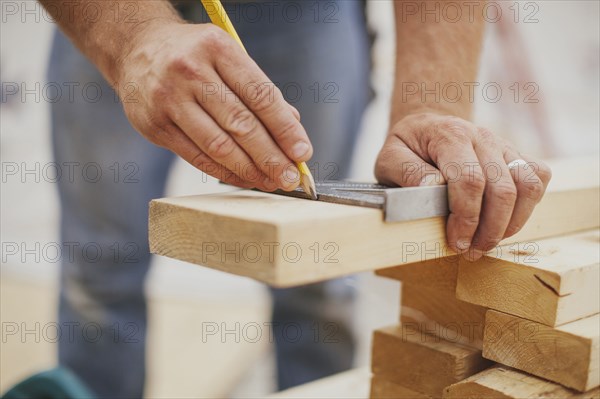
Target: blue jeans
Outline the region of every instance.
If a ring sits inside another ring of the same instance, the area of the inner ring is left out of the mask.
[[[61,336],[58,362],[74,370],[100,397],[142,397],[145,374],[146,303],[143,287],[150,260],[147,237],[148,201],[163,196],[173,154],[148,142],[131,128],[113,91],[93,65],[72,46],[62,33],[56,32],[48,72],[49,81],[64,87],[75,87],[76,96],[64,95],[52,104],[52,130],[55,159],[63,168],[73,167],[77,172],[72,179],[62,178],[59,184],[61,207],[61,240],[78,249],[62,263],[59,321],[70,332]],[[273,81],[279,85],[286,97],[300,112],[315,149],[311,165],[318,179],[343,178],[348,169],[360,119],[369,98],[369,48],[362,1],[339,1],[328,2],[277,2],[273,12],[266,12],[263,3],[227,4],[233,21],[250,54]],[[345,370],[351,366],[354,347],[350,326],[353,298],[352,289],[338,280],[290,289],[273,290],[273,322],[278,364],[278,385],[282,389]],[[304,335],[297,343],[282,339],[280,328],[290,322],[300,326]],[[187,20],[207,21],[197,3],[185,3],[180,10]],[[314,340],[315,327],[322,332],[320,339]]]

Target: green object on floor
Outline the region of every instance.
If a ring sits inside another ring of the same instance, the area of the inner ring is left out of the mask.
[[[19,383],[8,391],[1,397],[4,399],[93,399],[96,397],[89,389],[76,375],[66,368],[57,368],[36,374]]]

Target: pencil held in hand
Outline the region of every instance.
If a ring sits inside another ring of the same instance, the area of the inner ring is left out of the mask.
[[[201,0],[204,7],[211,20],[211,22],[224,30],[239,44],[242,49],[247,52],[233,25],[220,1],[221,0]],[[317,196],[315,181],[306,163],[304,162],[298,162],[296,165],[300,173],[300,185],[302,188],[311,199],[316,200]]]

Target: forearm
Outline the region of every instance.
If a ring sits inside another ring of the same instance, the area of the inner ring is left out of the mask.
[[[120,61],[130,50],[145,28],[152,24],[170,23],[180,21],[179,17],[170,3],[166,0],[123,0],[109,1],[81,0],[39,0],[47,10],[62,30],[73,42],[99,69],[110,83],[114,85],[117,81]]]
[[[397,49],[395,79],[392,102],[391,120],[392,126],[406,115],[422,112],[433,112],[470,119],[473,99],[470,95],[473,89],[471,85],[477,77],[478,63],[484,28],[482,11],[484,1],[460,2],[452,2],[454,9],[439,13],[439,22],[435,20],[437,15],[425,13],[436,9],[443,10],[445,1],[430,1],[420,2],[395,0],[395,8]],[[461,11],[461,17],[456,20],[454,11],[459,6]],[[448,18],[450,14],[454,22]],[[457,87],[462,91],[457,93]]]

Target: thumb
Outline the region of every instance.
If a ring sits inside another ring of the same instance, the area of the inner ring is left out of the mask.
[[[290,107],[292,112],[294,116],[299,122],[301,121],[301,117],[299,112],[297,108],[288,103],[289,107]]]
[[[406,144],[396,137],[390,137],[379,154],[376,166],[376,176],[378,181],[383,184],[393,186],[408,187],[442,185],[447,183],[446,182],[440,171],[432,165],[426,162],[409,148]]]

